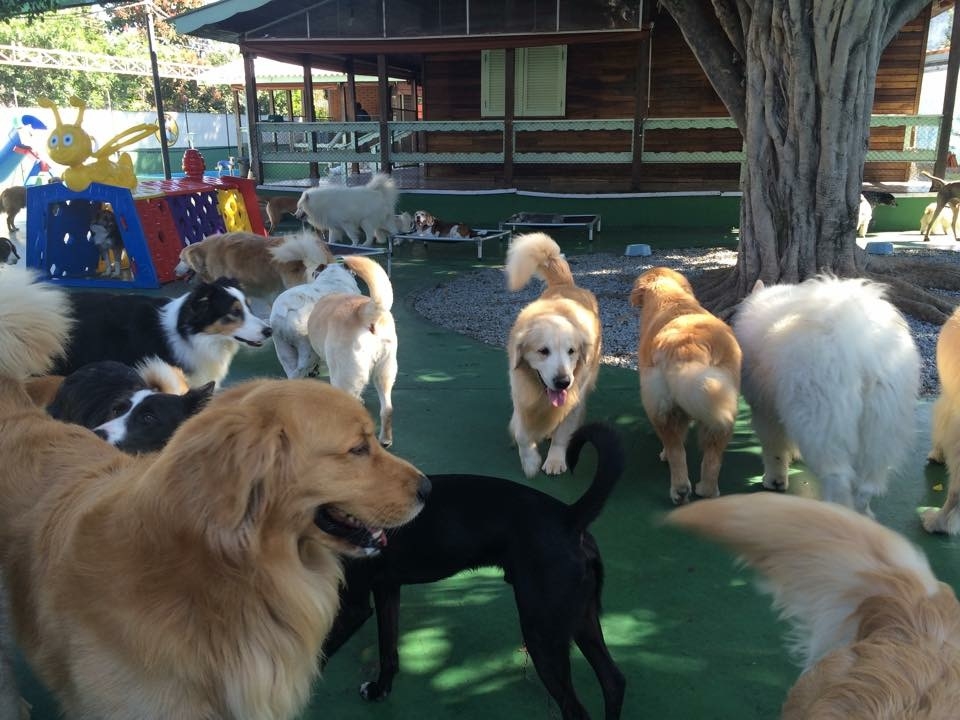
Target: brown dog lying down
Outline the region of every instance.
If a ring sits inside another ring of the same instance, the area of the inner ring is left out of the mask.
[[[803,657],[805,670],[787,696],[782,715],[783,720],[818,718],[888,720],[956,718],[960,712],[960,605],[951,587],[936,580],[924,555],[904,538],[863,515],[834,503],[768,493],[755,493],[695,503],[671,512],[667,521],[719,541],[741,556],[742,560],[763,574],[777,606],[794,627],[795,648]]]
[[[270,301],[285,289],[311,281],[316,269],[333,261],[333,257],[322,241],[311,233],[299,233],[281,237],[267,237],[244,231],[236,231],[209,236],[200,242],[183,248],[175,273],[179,278],[194,272],[202,282],[212,282],[221,277],[228,277],[236,280],[247,294]]]
[[[341,554],[360,555],[380,547],[384,529],[410,521],[421,508],[430,484],[416,468],[386,452],[377,442],[373,422],[358,400],[326,384],[311,380],[258,380],[237,385],[216,396],[205,409],[184,423],[161,452],[133,457],[114,449],[87,429],[55,421],[31,401],[21,384],[24,376],[43,372],[61,349],[68,329],[65,295],[53,286],[31,283],[29,274],[6,271],[0,278],[0,436],[0,550],[17,639],[34,671],[57,696],[66,717],[104,720],[246,718],[285,720],[295,718],[308,700],[321,646],[337,612]]]

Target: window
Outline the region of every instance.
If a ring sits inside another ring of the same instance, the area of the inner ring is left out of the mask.
[[[515,49],[515,104],[514,113],[516,117],[561,117],[565,115],[566,68],[567,46],[547,46]],[[504,113],[504,70],[505,50],[500,49],[482,51],[481,84],[481,117],[501,117]]]

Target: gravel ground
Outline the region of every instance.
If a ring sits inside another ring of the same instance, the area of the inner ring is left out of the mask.
[[[658,252],[648,257],[626,257],[602,253],[573,256],[568,259],[577,284],[592,291],[598,298],[603,329],[604,363],[635,369],[638,334],[638,313],[629,305],[628,296],[637,275],[654,266],[666,266],[682,272],[689,277],[705,270],[735,265],[736,252],[725,249],[690,249]],[[491,268],[462,274],[451,281],[419,291],[413,299],[415,309],[426,318],[445,328],[453,330],[497,347],[504,347],[513,321],[521,308],[539,295],[542,285],[535,280],[518,293],[507,292],[502,268]],[[935,396],[940,391],[934,355],[940,327],[908,317],[908,322],[922,357],[921,392],[922,396]],[[899,257],[925,257],[938,262],[960,264],[960,253],[921,248],[898,251]],[[958,293],[943,293],[957,297]]]

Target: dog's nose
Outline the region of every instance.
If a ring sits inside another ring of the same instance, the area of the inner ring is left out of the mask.
[[[263,330],[263,334],[265,338],[268,338],[272,336],[272,329],[270,326],[266,326]]]
[[[417,491],[417,498],[421,503],[425,503],[432,490],[432,484],[430,480],[427,476],[422,476]]]
[[[106,432],[101,429],[96,429],[92,432],[100,438],[106,441],[108,440],[108,436]]]
[[[569,387],[571,383],[570,377],[566,375],[557,375],[553,380],[554,387],[559,390],[565,389]]]

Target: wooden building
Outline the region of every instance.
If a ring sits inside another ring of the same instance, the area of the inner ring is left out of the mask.
[[[388,77],[406,80],[421,111],[413,123],[380,111],[376,135],[352,122],[350,108],[357,92],[353,83],[346,84],[347,121],[334,126],[290,128],[308,133],[290,152],[252,151],[259,178],[268,181],[285,172],[315,180],[322,163],[373,161],[385,169],[401,166],[414,167],[421,182],[438,187],[509,187],[549,191],[620,192],[634,190],[734,190],[738,187],[743,140],[669,14],[642,0],[518,0],[480,3],[463,0],[343,0],[336,2],[261,0],[221,0],[175,19],[179,32],[238,43],[251,68],[254,55],[302,65],[306,83],[310,67],[379,77],[377,109],[392,107]],[[939,123],[939,117],[916,117],[932,5],[904,27],[885,50],[878,73],[866,181],[906,182],[914,162],[932,160],[932,151],[914,147],[918,127]],[[331,147],[312,136],[327,129],[364,134],[365,140]],[[256,79],[248,74],[247,93]]]

